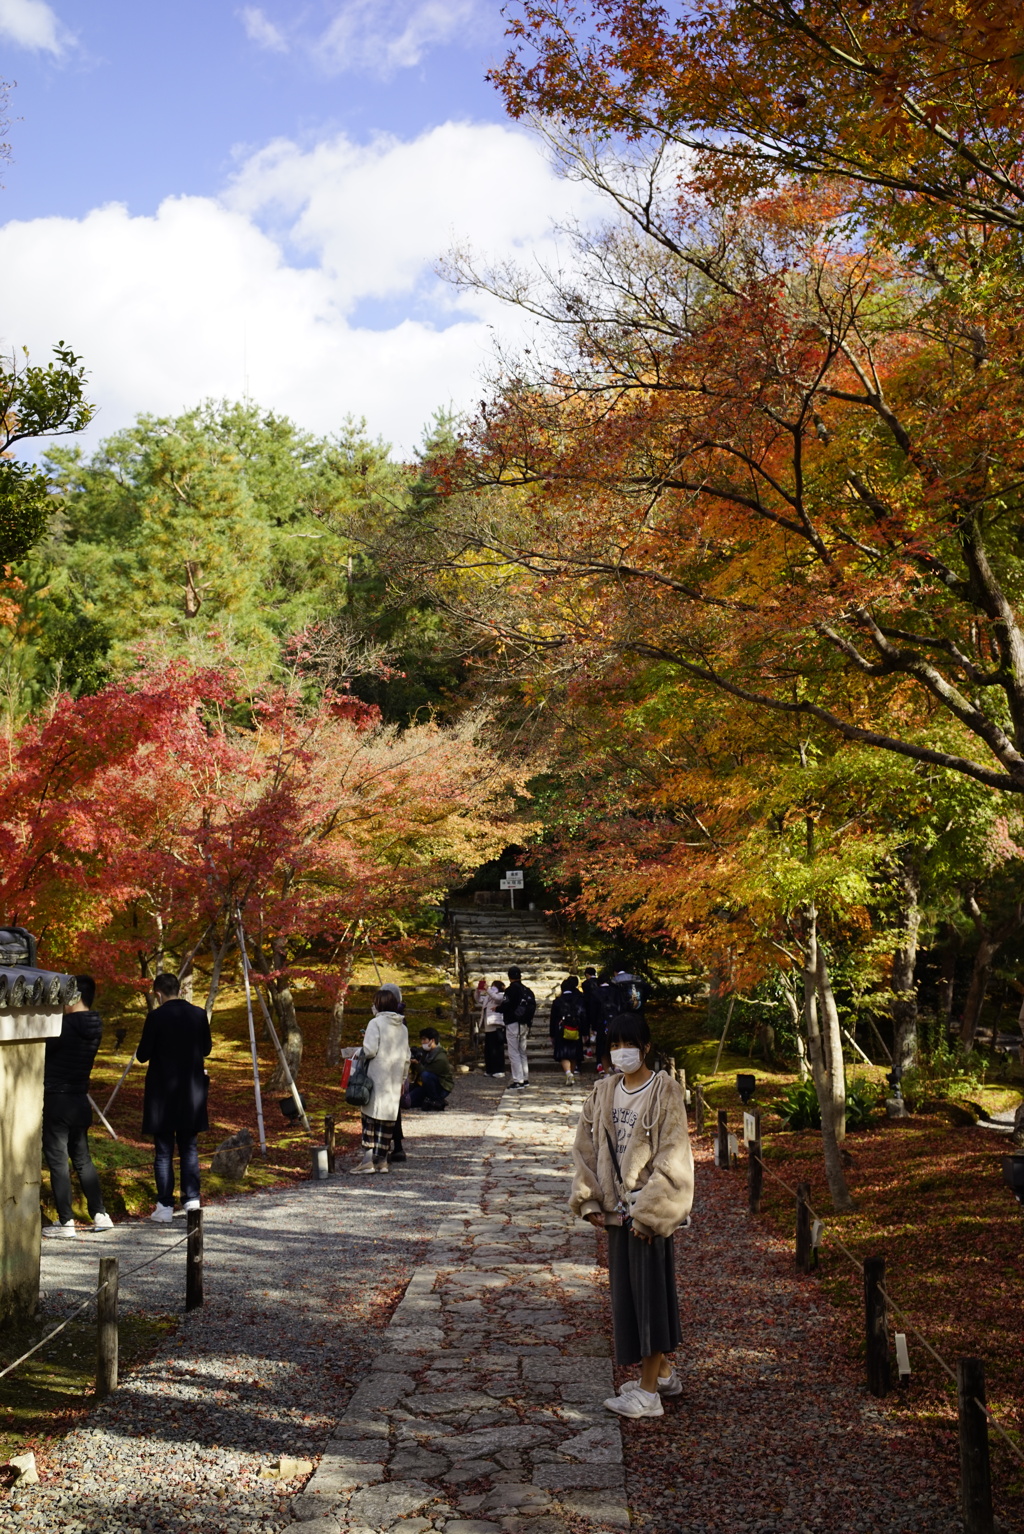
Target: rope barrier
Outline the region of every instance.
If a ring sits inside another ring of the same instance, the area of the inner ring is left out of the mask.
[[[956,1372],[928,1341],[902,1308],[896,1304],[884,1286],[879,1284],[878,1288],[886,1303],[901,1320],[905,1329],[914,1336],[954,1383],[959,1384]],[[810,1215],[821,1222],[823,1236],[827,1234],[831,1242],[863,1276],[863,1264],[829,1228],[822,1217],[808,1201],[804,1200]],[[978,1397],[972,1397],[973,1402],[984,1414],[989,1424],[1005,1442],[1013,1455],[1024,1465],[1024,1453]],[[755,1157],[764,1172],[795,1198],[799,1197],[796,1190],[768,1167],[762,1155]],[[748,1149],[748,1154],[753,1156],[753,1151]]]
[[[0,1371],[0,1381],[30,1358],[60,1333],[108,1287],[108,1281],[106,1281],[89,1294],[73,1312],[35,1345],[17,1359]],[[118,1278],[128,1278],[150,1266],[178,1247],[188,1242],[196,1232],[191,1232],[163,1249],[153,1257],[129,1270]]]

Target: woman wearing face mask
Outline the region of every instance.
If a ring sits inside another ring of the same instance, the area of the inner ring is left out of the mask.
[[[574,1179],[569,1204],[575,1214],[607,1230],[615,1355],[618,1365],[641,1364],[640,1378],[627,1382],[604,1406],[620,1415],[633,1418],[663,1416],[662,1397],[681,1394],[682,1386],[667,1356],[681,1341],[672,1236],[688,1220],[693,1196],[693,1167],[683,1093],[666,1073],[653,1073],[645,1063],[651,1037],[646,1021],[635,1012],[614,1017],[607,1027],[613,1074],[598,1082],[583,1108],[574,1145]]]

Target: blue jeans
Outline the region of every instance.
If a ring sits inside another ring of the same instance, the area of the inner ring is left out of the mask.
[[[180,1162],[181,1203],[199,1199],[200,1193],[200,1174],[198,1149],[196,1136],[180,1132],[154,1135],[154,1170],[158,1202],[166,1206],[174,1206],[174,1178],[173,1157],[176,1141]]]
[[[435,1073],[423,1069],[420,1082],[410,1088],[408,1094],[409,1100],[408,1107],[419,1108],[429,1105],[443,1107],[449,1094],[441,1088],[439,1080]]]

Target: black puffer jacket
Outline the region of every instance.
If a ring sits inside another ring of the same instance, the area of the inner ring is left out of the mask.
[[[207,1079],[203,1062],[213,1047],[207,1012],[176,996],[148,1013],[136,1055],[138,1061],[148,1064],[144,1090],[143,1133],[149,1135],[181,1134],[191,1136],[208,1129],[207,1102]]]
[[[85,1098],[89,1091],[90,1074],[102,1035],[102,1019],[96,1011],[80,1011],[65,1013],[60,1035],[47,1040],[45,1048],[44,1097],[63,1096]]]

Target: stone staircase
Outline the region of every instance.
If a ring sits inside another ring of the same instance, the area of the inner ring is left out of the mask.
[[[524,982],[537,997],[537,1010],[533,1026],[533,1039],[545,1038],[551,1002],[559,992],[560,982],[573,971],[568,954],[562,942],[539,913],[474,908],[453,910],[451,916],[458,974],[463,989],[465,1029],[471,1028],[474,1009],[474,993],[479,978],[507,980],[508,966],[519,965]]]

